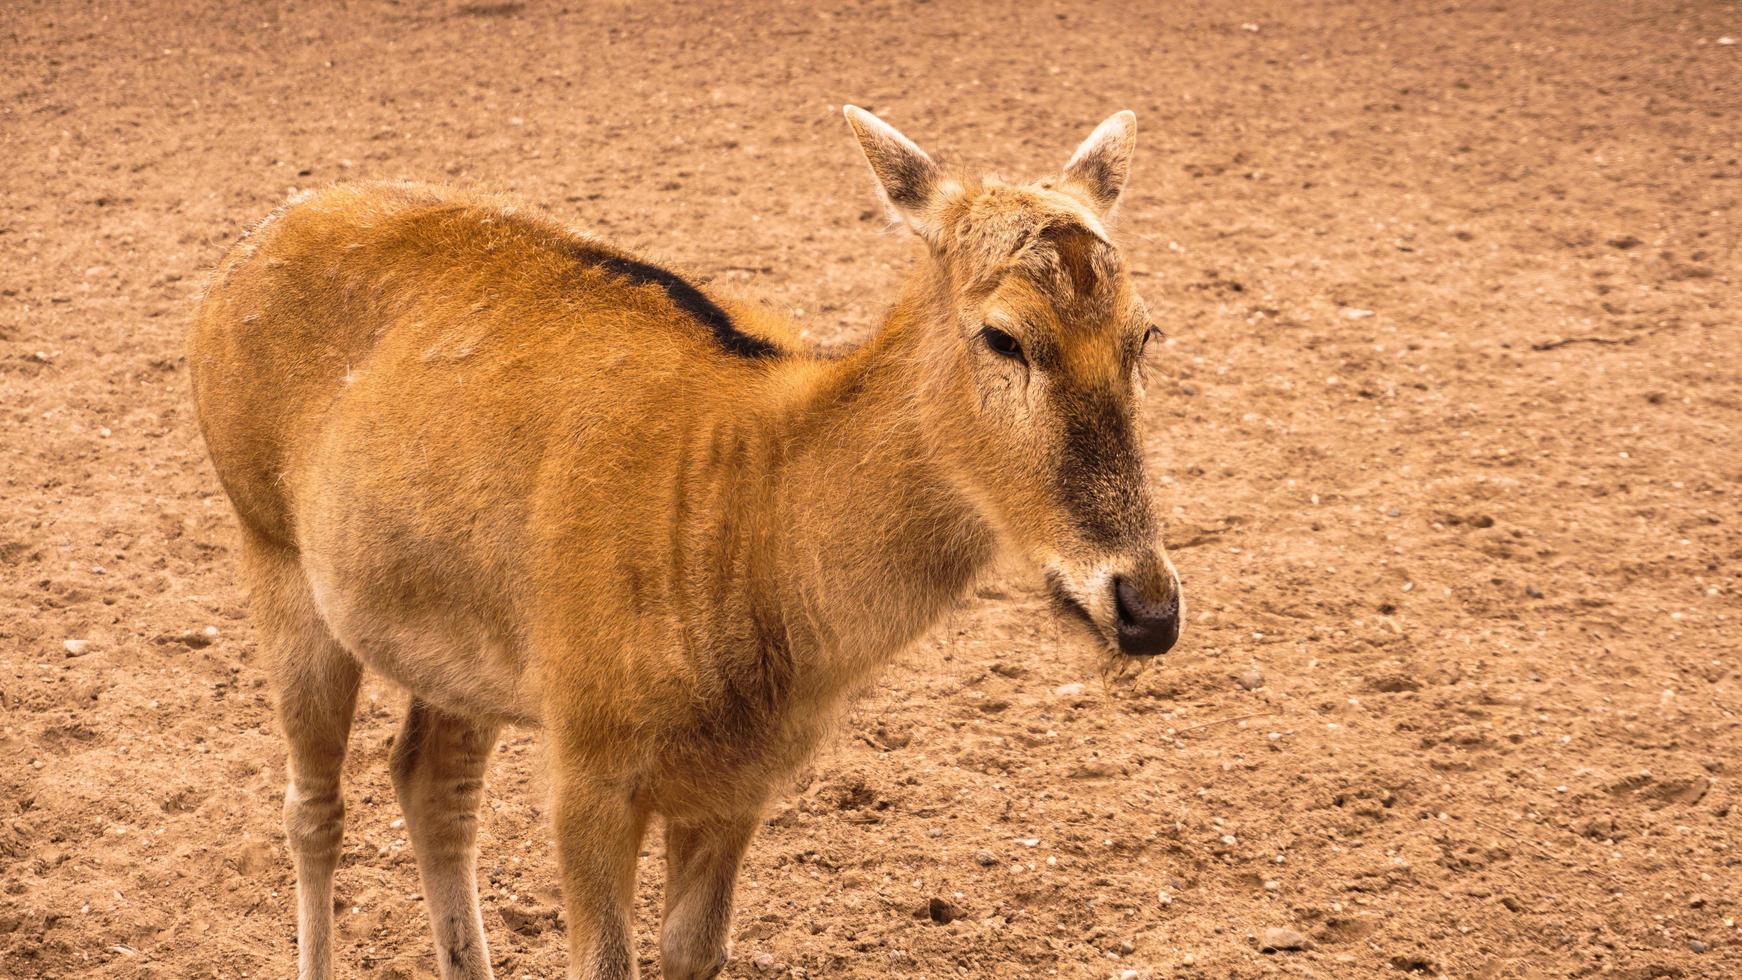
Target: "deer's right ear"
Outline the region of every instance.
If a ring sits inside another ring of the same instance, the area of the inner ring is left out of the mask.
[[[892,219],[905,224],[930,243],[936,244],[939,229],[937,217],[941,179],[939,167],[917,144],[871,113],[856,106],[846,105],[842,110],[858,139],[862,150],[877,181],[879,192]]]

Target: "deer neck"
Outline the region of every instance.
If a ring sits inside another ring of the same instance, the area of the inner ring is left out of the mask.
[[[929,322],[934,307],[919,290],[897,307],[872,341],[840,361],[809,365],[810,374],[792,387],[791,402],[777,416],[785,446],[770,507],[760,519],[776,522],[768,528],[771,576],[786,629],[821,674],[843,684],[879,664],[917,638],[961,598],[994,554],[993,532],[955,483],[937,452],[917,405],[936,394],[938,353],[927,351],[937,332]]]

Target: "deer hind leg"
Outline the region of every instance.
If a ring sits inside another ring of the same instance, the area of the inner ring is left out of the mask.
[[[243,543],[243,572],[252,600],[287,749],[288,782],[284,808],[285,828],[295,867],[298,916],[298,977],[302,980],[328,980],[332,975],[333,876],[340,857],[344,817],[340,780],[361,672],[360,665],[329,633],[316,608],[293,551],[249,535]]]
[[[391,758],[392,779],[411,839],[437,947],[438,968],[444,980],[489,980],[492,974],[476,887],[476,853],[477,811],[483,794],[484,774],[497,739],[497,724],[444,713],[413,697]]]
[[[665,915],[660,938],[663,976],[680,980],[707,980],[717,975],[727,962],[733,894],[741,860],[759,823],[759,813],[695,822],[669,822],[666,829],[667,876]]]

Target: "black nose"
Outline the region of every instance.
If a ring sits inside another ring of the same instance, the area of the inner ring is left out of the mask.
[[[1177,593],[1171,588],[1156,596],[1149,595],[1129,579],[1122,577],[1115,579],[1118,642],[1121,652],[1135,656],[1147,656],[1165,653],[1176,643],[1179,635],[1179,607]]]

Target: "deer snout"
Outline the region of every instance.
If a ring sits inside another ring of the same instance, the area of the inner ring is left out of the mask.
[[[1112,586],[1118,647],[1122,653],[1132,656],[1151,656],[1165,653],[1175,645],[1180,634],[1181,604],[1178,580],[1169,575],[1120,575],[1113,578]]]

